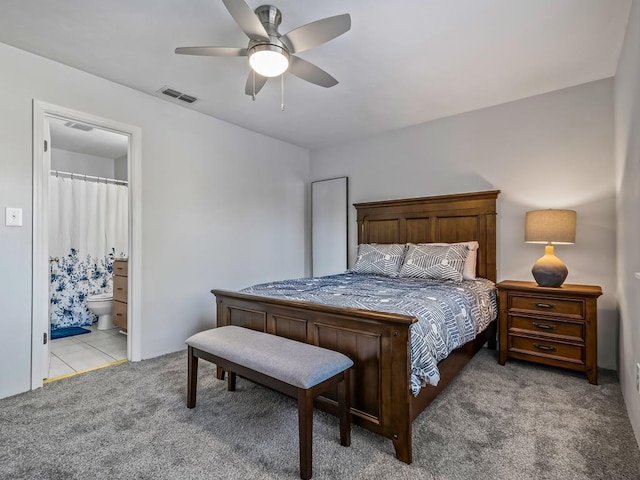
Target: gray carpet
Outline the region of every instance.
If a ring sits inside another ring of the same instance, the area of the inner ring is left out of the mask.
[[[249,479],[298,478],[297,407],[293,400],[240,379],[236,393],[226,391],[226,383],[215,380],[213,366],[201,360],[198,405],[192,410],[185,408],[186,356],[184,352],[147,361],[111,367],[48,384],[43,389],[0,400],[0,479]],[[354,426],[351,448],[340,447],[337,419],[317,411],[314,426],[314,479],[640,479],[640,454],[623,403],[620,388],[613,372],[601,372],[599,387],[590,385],[582,375],[511,360],[504,368],[497,364],[495,352],[483,349],[456,379],[414,423],[414,463],[408,466],[396,460],[391,442]]]

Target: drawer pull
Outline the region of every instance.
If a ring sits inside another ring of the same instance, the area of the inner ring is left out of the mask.
[[[534,304],[536,307],[550,309],[554,307],[553,305],[545,303],[536,303]]]
[[[556,328],[556,326],[554,325],[545,324],[537,323],[534,322],[533,325],[537,328],[545,330],[552,330]]]
[[[116,290],[121,291],[124,289],[121,287],[117,287]]]
[[[555,347],[547,345],[535,344],[534,343],[534,347],[540,350],[549,351],[555,351],[556,349]]]
[[[119,317],[123,316],[123,314],[121,313],[117,313],[116,316]]]

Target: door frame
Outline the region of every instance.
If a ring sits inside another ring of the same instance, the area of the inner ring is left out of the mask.
[[[140,361],[142,358],[141,274],[141,128],[34,99],[33,104],[33,246],[32,269],[32,344],[31,367],[31,389],[42,387],[45,349],[43,338],[44,333],[48,332],[49,282],[49,250],[48,231],[49,211],[48,207],[50,164],[45,161],[44,148],[44,117],[50,117],[79,122],[124,135],[128,137],[128,155],[127,159],[128,177],[129,244],[128,279],[128,312],[127,358],[131,361]]]

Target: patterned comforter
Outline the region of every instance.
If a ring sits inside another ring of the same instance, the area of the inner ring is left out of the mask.
[[[465,280],[460,284],[445,281],[409,278],[398,278],[348,272],[343,274],[322,277],[297,279],[268,283],[245,288],[242,292],[257,295],[310,302],[334,306],[405,314],[416,317],[418,321],[411,326],[411,391],[416,396],[424,384],[437,385],[440,379],[437,364],[453,350],[475,338],[478,333],[484,330],[497,314],[495,287],[491,281],[485,279]]]

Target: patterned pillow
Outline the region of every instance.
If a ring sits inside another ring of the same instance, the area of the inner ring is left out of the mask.
[[[352,271],[359,273],[365,273],[383,275],[393,277],[397,277],[402,263],[406,246],[403,244],[360,244],[358,247],[358,253],[356,261]]]
[[[477,277],[476,271],[477,267],[477,252],[479,248],[479,242],[475,241],[471,241],[467,242],[462,242],[452,243],[455,245],[466,245],[469,250],[468,254],[466,258],[464,267],[463,272],[463,279],[468,280],[475,280]],[[453,245],[448,243],[432,243],[431,245],[442,246]],[[417,244],[420,245],[425,245],[423,244]]]
[[[399,275],[400,277],[427,278],[445,280],[450,280],[459,283],[463,280],[463,272],[465,261],[469,251],[466,245],[459,245],[454,244],[446,246],[435,246],[431,244],[409,244]]]

